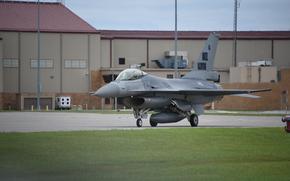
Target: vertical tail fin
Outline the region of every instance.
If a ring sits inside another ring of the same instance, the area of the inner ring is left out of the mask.
[[[201,70],[212,71],[213,67],[214,60],[216,52],[218,42],[219,38],[219,35],[213,32],[213,33],[210,34],[197,61],[195,63],[193,69],[196,70]]]
[[[216,79],[219,79],[219,75],[215,72],[212,72],[214,63],[215,56],[219,38],[219,35],[213,32],[213,33],[210,34],[199,57],[197,61],[195,62],[194,63],[192,71],[185,75],[183,78],[193,78],[204,79],[208,80],[219,81]]]

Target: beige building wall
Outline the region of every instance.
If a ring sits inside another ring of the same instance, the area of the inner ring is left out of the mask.
[[[135,64],[146,63],[147,61],[147,41],[145,40],[122,40],[117,39],[113,40],[113,47],[112,51],[113,57],[112,61],[113,67],[120,68],[118,67],[127,68],[131,65]],[[119,62],[119,58],[125,58],[125,63],[124,65],[120,65]]]
[[[277,82],[277,67],[231,67],[230,70],[230,83],[259,83],[263,82],[264,83]]]
[[[89,74],[88,67],[86,68],[81,69],[75,68],[65,68],[64,64],[65,60],[84,60],[88,63],[88,43],[89,45],[88,35],[84,34],[63,34],[62,37],[63,62],[62,64],[64,68],[63,69],[63,75],[62,84],[63,88],[62,92],[88,92],[89,86]]]
[[[8,68],[3,68],[3,80],[4,92],[9,92],[14,93],[19,92],[19,68],[20,64],[19,59],[19,41],[20,33],[12,32],[1,32],[0,35],[3,39],[3,59],[14,59],[18,60],[19,65],[18,67]]]
[[[3,51],[3,42],[0,36],[0,92],[1,94],[2,93],[4,89],[3,88],[3,74],[4,76],[3,71],[3,63],[2,59]],[[0,98],[2,95],[0,94]],[[1,104],[0,106],[1,108]]]
[[[165,51],[174,51],[174,41],[172,40],[149,40],[149,67],[152,68],[158,68],[158,66],[153,62],[150,60],[160,60],[164,58],[164,55]],[[188,68],[192,68],[192,66],[193,62],[197,60],[202,49],[205,41],[199,40],[178,40],[178,51],[186,51],[188,54],[188,58],[189,64]]]
[[[199,40],[179,40],[178,43],[178,50],[181,51],[186,51],[188,54],[188,68],[192,68],[194,63],[198,60],[200,54],[204,45],[205,41]],[[173,49],[174,51],[174,48]]]
[[[262,59],[271,59],[272,55],[271,54],[272,48],[272,44],[271,40],[238,40],[237,43],[237,62],[256,61]],[[229,51],[228,54],[230,53]]]
[[[218,72],[220,76],[220,83],[228,83],[230,81],[229,72],[230,71],[220,71]]]
[[[164,52],[169,50],[173,51],[174,49],[174,41],[172,40],[149,40],[149,67],[152,68],[157,68],[156,63],[150,61],[152,60],[163,59],[164,57]],[[232,57],[231,53],[232,51],[232,41],[225,40],[221,40],[218,45],[214,67],[218,69],[226,69],[228,70],[231,65],[231,61]],[[179,40],[178,43],[178,50],[181,51],[187,51],[188,55],[189,64],[188,68],[192,68],[194,62],[198,59],[203,47],[206,40]]]
[[[90,34],[88,35],[89,41],[89,66],[88,64],[89,72],[89,83],[88,81],[89,86],[89,90],[90,92],[95,90],[95,88],[92,82],[93,80],[94,82],[94,76],[91,72],[93,71],[100,70],[101,66],[101,46],[100,35],[98,34]]]
[[[246,68],[242,70],[242,72],[243,70],[242,75],[246,75],[242,77],[245,79],[241,80],[246,83],[247,82],[258,83],[260,78],[258,77],[260,76],[259,73],[259,67],[246,67]]]
[[[240,77],[241,73],[241,69],[238,67],[231,67],[230,70],[230,77],[229,79],[230,83],[236,82],[240,82],[241,78]]]
[[[49,33],[40,33],[40,50],[41,48],[40,59],[46,59],[53,60],[53,68],[40,68],[41,88],[42,93],[68,91],[78,92],[88,91],[89,80],[88,69],[93,70],[97,70],[101,67],[100,60],[100,34],[71,34]],[[3,39],[3,58],[8,59],[17,59],[19,62],[19,67],[7,68],[3,68],[3,82],[4,92],[17,93],[17,92],[28,93],[36,93],[36,83],[37,69],[31,67],[31,60],[37,60],[37,33],[11,32],[0,32],[0,35]],[[87,69],[64,69],[64,59],[81,60],[85,60],[87,63]],[[21,71],[19,77],[19,69]],[[19,78],[21,79],[19,83]]]
[[[149,68],[158,68],[158,66],[153,62],[150,60],[158,60],[164,58],[164,52],[166,51],[170,51],[174,50],[174,41],[170,40],[149,40]]]
[[[3,68],[3,80],[4,92],[14,93],[18,93],[19,91],[18,86],[19,88],[19,67],[17,68]]]
[[[261,79],[260,82],[277,82],[277,67],[261,67],[260,75]]]
[[[3,46],[3,55],[5,55],[6,56],[2,58],[18,58],[18,54],[19,50],[18,43],[19,33],[15,32],[0,32],[0,38],[1,36],[3,40],[3,44],[4,42],[5,46]]]
[[[19,80],[21,81],[20,86],[21,84],[20,91],[23,92],[28,92],[35,93],[37,92],[36,79],[37,74],[36,69],[32,69],[30,63],[31,63],[31,59],[37,59],[37,35],[34,33],[21,33],[20,42],[21,52],[21,56],[19,61],[20,71],[21,69],[20,75],[21,79]]]
[[[48,33],[40,33],[40,60],[53,60],[53,68],[41,68],[40,70],[41,92],[56,92],[60,91],[60,34]],[[21,69],[21,92],[26,93],[26,92],[35,93],[37,89],[36,90],[37,78],[37,68],[31,68],[31,60],[37,60],[37,33],[21,33],[20,45],[21,49],[20,65]]]
[[[252,61],[256,61],[262,59],[272,59],[272,51],[274,55],[274,65],[281,66],[290,66],[290,56],[290,52],[286,50],[290,45],[290,40],[274,40],[274,49],[272,50],[272,40],[238,40],[237,62]],[[133,40],[128,39],[124,40],[112,40],[112,55],[113,63],[112,67],[117,68],[127,68],[131,64],[146,62],[147,54],[146,40]],[[158,68],[156,64],[150,60],[164,59],[164,51],[174,50],[174,40],[162,40],[148,39],[148,58],[149,68]],[[232,65],[232,48],[233,44],[232,40],[220,40],[217,49],[214,67],[219,70],[228,70]],[[206,40],[178,40],[178,51],[188,51],[189,67],[187,68],[192,68],[192,63],[198,58]],[[107,68],[110,67],[110,40],[101,40],[101,67]],[[126,65],[118,65],[118,57],[126,57]],[[228,73],[224,72],[223,75],[227,80]]]
[[[101,67],[104,68],[109,68],[110,66],[110,40],[101,40],[101,48],[100,53],[101,59],[100,57]]]
[[[258,67],[231,67],[230,70],[230,82],[233,83],[239,82],[240,83],[247,83],[245,82],[255,83],[259,82]]]
[[[217,48],[214,65],[214,68],[218,69],[222,69],[229,70],[229,69],[232,65],[232,48],[233,44],[232,40],[219,40],[219,42]]]
[[[91,70],[99,70],[101,66],[101,60],[100,62],[101,54],[101,46],[100,35],[98,34],[90,34],[88,35],[87,35],[89,39],[89,61],[90,59],[89,68]]]
[[[290,67],[290,40],[274,40],[274,65],[275,65],[282,68],[289,67]]]
[[[41,48],[40,46],[41,52],[41,59],[46,59],[53,60],[53,68],[45,68],[41,69],[41,74],[40,74],[42,85],[42,92],[59,92],[60,90],[60,73],[61,65],[60,67],[61,62],[60,57],[60,34],[50,33],[45,33],[41,34]]]

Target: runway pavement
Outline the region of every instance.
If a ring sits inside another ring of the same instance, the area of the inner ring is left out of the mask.
[[[89,113],[56,112],[0,112],[0,132],[28,132],[51,131],[61,131],[84,130],[100,130],[123,129],[139,129],[141,128],[136,128],[136,121],[132,114],[111,114]],[[210,127],[208,128],[215,127],[283,127],[284,125],[281,121],[281,117],[277,116],[235,116],[213,115],[203,115],[199,117],[199,128]],[[151,129],[165,128],[186,127],[190,128],[190,123],[185,119],[177,123],[165,124],[158,124],[158,127]],[[151,128],[147,119],[143,121],[143,129]]]

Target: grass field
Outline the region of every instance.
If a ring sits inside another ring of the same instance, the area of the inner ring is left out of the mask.
[[[282,128],[254,128],[250,129],[240,128],[232,128],[224,129],[220,128],[198,129],[182,128],[184,129],[152,129],[125,131],[101,131],[67,132],[21,133],[0,133],[0,180],[108,180],[274,180],[290,180],[290,134],[286,134]]]

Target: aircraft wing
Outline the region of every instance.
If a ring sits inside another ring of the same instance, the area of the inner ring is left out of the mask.
[[[158,94],[156,93],[163,94],[171,94],[188,95],[192,95],[211,96],[218,96],[231,95],[235,95],[245,97],[249,97],[254,98],[254,95],[253,97],[249,96],[245,96],[248,95],[251,93],[262,92],[271,91],[271,89],[259,89],[255,90],[241,89],[201,89],[187,90],[161,89],[152,89],[150,90],[131,90],[130,92],[138,93],[139,94]]]

